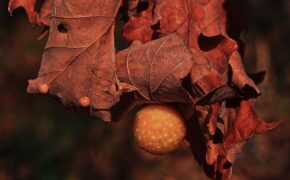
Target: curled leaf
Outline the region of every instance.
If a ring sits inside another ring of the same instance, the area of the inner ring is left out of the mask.
[[[117,54],[117,63],[116,65],[117,75],[120,81],[130,84],[138,88],[138,92],[147,100],[159,102],[190,102],[190,95],[182,86],[181,79],[188,75],[192,65],[192,54],[184,44],[182,39],[178,36],[174,34],[165,37],[145,44],[135,41],[130,48],[122,51]]]
[[[264,121],[259,117],[257,115],[254,110],[253,105],[252,106],[253,102],[252,100],[249,100],[245,101],[241,101],[238,107],[228,107],[223,106],[223,110],[221,114],[221,118],[223,119],[223,123],[224,123],[222,130],[224,134],[224,147],[229,148],[235,144],[244,141],[248,140],[254,133],[264,133],[278,126],[280,122],[281,121],[276,121],[269,123],[268,123]]]

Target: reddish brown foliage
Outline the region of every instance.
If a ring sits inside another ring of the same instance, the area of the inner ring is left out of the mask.
[[[142,45],[140,42],[136,41],[131,45],[131,47],[118,53],[117,56],[116,67],[117,75],[120,81],[127,83],[138,88],[138,92],[141,96],[149,101],[154,101],[163,103],[170,102],[190,102],[190,95],[181,85],[181,79],[185,77],[190,71],[192,64],[191,60],[192,56],[191,54],[180,37],[173,34]]]
[[[28,92],[47,94],[58,97],[66,106],[90,110],[90,114],[107,121],[112,119],[111,110],[119,109],[118,114],[124,114],[137,105],[150,102],[159,103],[177,103],[183,107],[182,111],[187,119],[187,140],[197,161],[203,166],[207,175],[215,179],[227,179],[231,176],[233,164],[236,156],[240,153],[245,142],[255,133],[263,133],[277,126],[280,122],[267,123],[258,117],[253,108],[254,99],[261,93],[254,82],[245,72],[239,52],[237,43],[227,34],[227,14],[224,8],[224,0],[191,1],[183,0],[128,0],[128,7],[129,20],[124,28],[124,36],[129,40],[135,40],[129,48],[121,51],[115,56],[114,37],[114,23],[117,12],[121,4],[121,0],[103,0],[88,2],[84,0],[46,0],[39,12],[35,10],[35,0],[11,0],[8,7],[11,12],[18,7],[23,6],[31,23],[49,27],[49,36],[38,77],[29,81]],[[142,11],[138,10],[138,6],[148,4],[147,8]]]

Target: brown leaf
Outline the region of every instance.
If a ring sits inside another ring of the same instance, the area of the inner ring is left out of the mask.
[[[119,85],[116,80],[114,68],[115,64],[114,31],[114,19],[121,2],[113,0],[94,1],[90,3],[84,0],[80,1],[75,1],[71,0],[61,1],[56,0],[52,3],[53,10],[51,14],[49,39],[46,45],[41,66],[38,77],[39,78],[29,81],[28,92],[33,93],[37,93],[41,92],[39,87],[43,85],[47,85],[49,94],[57,97],[67,106],[73,106],[77,107],[84,106],[90,106],[90,112],[91,114],[104,120],[110,120],[110,116],[109,109],[116,104],[121,93],[118,88],[114,88]]]
[[[253,104],[252,100],[247,100],[249,101],[242,101],[240,102],[240,106],[236,108],[231,108],[225,109],[221,116],[224,121],[225,125],[224,130],[224,143],[226,148],[230,148],[233,144],[247,140],[255,133],[264,133],[278,126],[280,122],[281,121],[275,121],[271,123],[267,123],[257,116],[255,112],[252,104]]]
[[[227,34],[227,30],[231,30],[230,34],[238,41],[241,28],[236,29],[229,27],[235,21],[226,17],[226,9],[233,6],[224,0],[191,1],[187,0],[127,0],[129,20],[125,26],[123,34],[128,40],[135,40],[130,48],[120,51],[115,58],[114,39],[114,20],[121,1],[111,0],[101,0],[88,2],[84,0],[46,0],[39,12],[35,10],[35,0],[10,0],[9,9],[11,13],[16,8],[23,6],[31,23],[38,25],[45,25],[44,34],[50,32],[38,78],[29,82],[28,92],[48,94],[59,98],[66,106],[89,110],[91,114],[104,120],[119,119],[136,106],[154,102],[163,103],[171,103],[180,109],[186,119],[187,132],[186,139],[196,159],[203,168],[208,176],[215,179],[229,179],[232,173],[232,166],[246,141],[256,133],[263,133],[276,127],[281,121],[267,123],[257,116],[253,107],[254,99],[261,93],[255,83],[261,82],[264,77],[263,73],[247,76],[238,49],[237,43]]]
[[[223,1],[215,1],[211,0],[203,2],[177,0],[173,3],[169,0],[163,0],[159,1],[149,0],[149,7],[136,16],[129,20],[125,27],[126,34],[129,34],[124,36],[131,40],[133,39],[138,40],[142,39],[142,35],[144,31],[137,33],[139,35],[129,35],[132,33],[136,32],[136,29],[144,29],[145,25],[146,24],[146,29],[149,30],[149,27],[155,24],[159,21],[159,28],[154,30],[162,35],[166,35],[171,33],[176,32],[182,36],[190,47],[196,49],[200,48],[207,51],[220,44],[230,44],[222,46],[231,46],[235,49],[237,48],[236,43],[227,36],[226,32],[225,13],[223,7]],[[146,19],[146,23],[139,23],[138,25],[138,21],[143,22],[142,18]],[[132,26],[134,23],[134,28],[127,28],[127,26]],[[231,51],[231,48],[224,48],[228,51]],[[215,51],[216,54],[219,51]],[[223,39],[224,36],[226,40]]]
[[[167,33],[177,32],[183,36],[187,41],[189,46],[195,49],[199,49],[199,37],[202,42],[203,38],[212,38],[209,46],[205,48],[208,49],[211,45],[216,46],[222,40],[220,35],[227,37],[226,30],[225,16],[225,12],[223,6],[223,0],[213,1],[214,0],[200,1],[192,1],[176,0],[174,4],[169,0],[163,0],[157,2],[156,7],[154,12],[158,19],[160,23],[160,28],[159,32],[163,34],[169,34]]]
[[[125,26],[126,33],[125,37],[131,40],[133,39],[147,42],[151,38],[152,30],[151,26],[155,24],[160,25],[153,30],[161,36],[163,36],[175,32],[185,39],[185,41],[193,53],[193,64],[191,74],[193,88],[196,84],[205,84],[209,81],[211,81],[211,75],[207,75],[210,73],[215,73],[216,79],[221,82],[207,90],[202,88],[200,89],[206,93],[224,84],[228,81],[227,77],[228,63],[232,53],[237,49],[237,45],[226,33],[226,23],[225,12],[223,6],[223,0],[217,1],[210,0],[202,2],[177,0],[173,3],[169,0],[154,1],[150,0],[148,9],[142,12],[137,16],[133,16]],[[144,35],[148,29],[150,32],[150,36]],[[147,23],[137,24],[142,22],[145,17]],[[143,29],[139,33],[135,29]],[[134,24],[134,27],[128,27]],[[136,19],[142,17],[143,19]]]
[[[239,154],[240,154],[245,143],[254,133],[262,133],[266,132],[271,129],[275,128],[281,121],[276,121],[271,123],[267,123],[259,118],[254,111],[252,104],[253,104],[253,100],[248,100],[246,101],[241,101],[239,106],[233,107],[228,107],[223,104],[220,115],[221,121],[217,123],[218,130],[215,132],[221,132],[221,134],[213,136],[213,140],[209,140],[207,149],[206,158],[206,163],[215,165],[214,169],[210,169],[214,172],[213,179],[226,179],[230,178],[232,171],[232,165]]]
[[[217,179],[226,179],[230,178],[232,171],[232,166],[237,156],[240,154],[245,143],[255,133],[264,133],[278,126],[281,121],[276,121],[269,123],[266,122],[257,116],[254,110],[253,105],[254,99],[244,100],[239,103],[235,103],[230,106],[224,102],[221,107],[217,104],[212,104],[209,109],[198,106],[195,112],[200,113],[199,115],[195,114],[197,119],[200,123],[199,125],[203,133],[204,138],[204,143],[207,143],[205,156],[205,160],[200,162],[203,166],[208,176]],[[195,138],[190,137],[194,139],[188,141],[193,148]],[[205,147],[199,147],[203,149]],[[197,150],[193,150],[194,153]]]
[[[160,26],[158,31],[162,36],[172,32],[176,32],[184,38],[191,50],[193,54],[193,67],[191,72],[191,76],[193,87],[197,85],[204,94],[224,84],[228,81],[227,77],[228,63],[231,54],[237,49],[237,45],[226,33],[225,13],[223,7],[223,1],[215,1],[211,0],[202,2],[177,0],[174,4],[169,0],[164,0],[162,1],[158,1],[154,11],[155,19],[159,20]]]
[[[140,42],[136,41],[127,49],[122,51],[117,54],[117,62],[116,67],[118,79],[123,82],[130,84],[138,88],[141,95],[147,100],[159,102],[190,102],[190,96],[186,90],[181,87],[181,79],[185,77],[190,71],[192,64],[192,55],[179,36],[173,34],[165,37],[142,45]]]

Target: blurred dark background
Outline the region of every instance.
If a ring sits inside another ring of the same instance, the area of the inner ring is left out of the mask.
[[[177,151],[164,156],[156,156],[150,155],[138,149],[133,141],[132,130],[132,117],[117,123],[105,123],[81,114],[68,111],[61,105],[51,98],[26,93],[27,80],[36,77],[39,68],[45,41],[36,41],[41,29],[32,27],[29,23],[22,8],[15,11],[14,16],[10,17],[7,11],[8,0],[1,0],[0,5],[0,155],[0,180],[21,179],[41,179],[45,180],[64,179],[70,180],[87,179],[136,179],[140,180],[163,179],[169,180],[180,179],[207,179],[201,169],[193,158],[189,149],[184,145]],[[239,157],[234,167],[234,174],[232,179],[236,180],[251,179],[290,179],[290,125],[288,121],[290,113],[290,1],[286,0],[269,1],[259,0],[250,0],[245,8],[249,23],[247,32],[242,33],[241,37],[246,45],[244,57],[246,66],[248,72],[255,72],[261,70],[267,70],[266,80],[260,85],[262,96],[258,98],[256,105],[259,114],[267,120],[282,119],[282,123],[276,130],[264,135],[257,135],[246,144],[243,153]],[[119,23],[116,27],[116,36],[120,36],[121,28],[123,24]],[[117,48],[125,45],[118,41]]]

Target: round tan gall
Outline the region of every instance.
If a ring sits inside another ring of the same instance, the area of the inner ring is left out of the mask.
[[[135,139],[139,147],[144,150],[150,153],[155,154],[164,154],[173,151],[178,148],[178,147],[185,137],[186,129],[184,124],[182,115],[175,109],[171,107],[166,105],[156,104],[152,104],[146,106],[137,112],[135,119],[134,128],[134,133]]]

